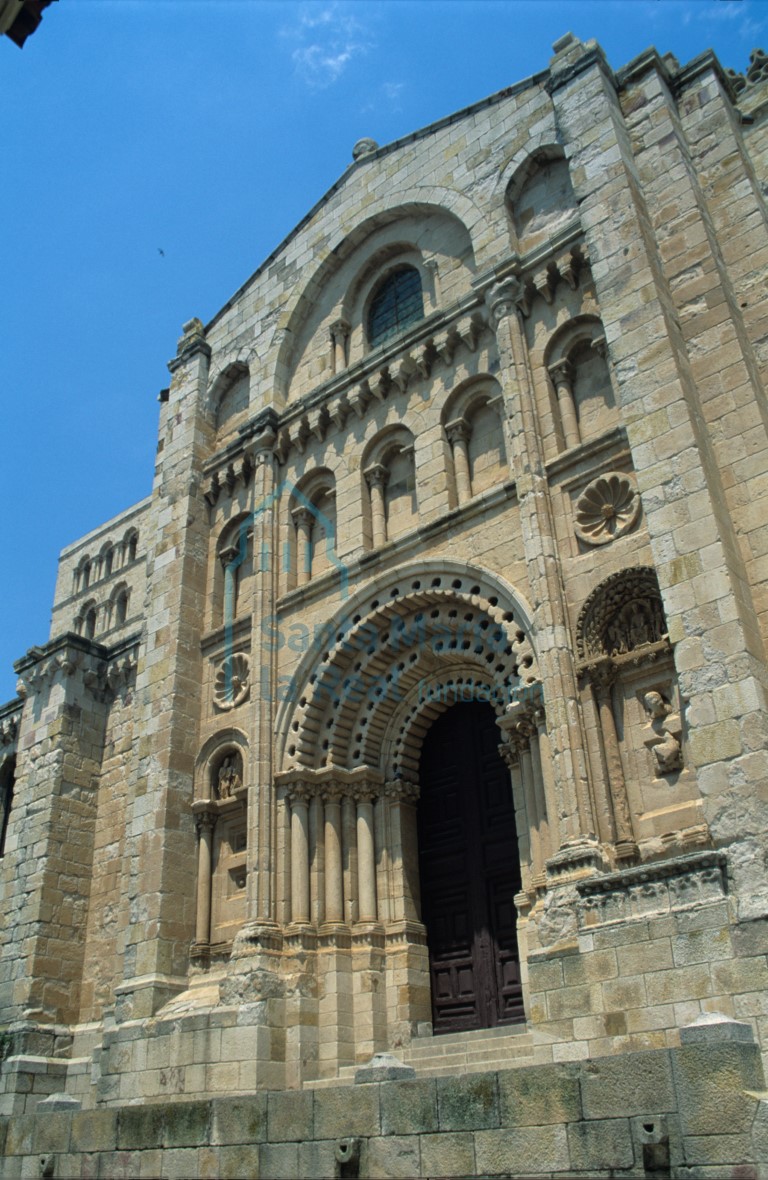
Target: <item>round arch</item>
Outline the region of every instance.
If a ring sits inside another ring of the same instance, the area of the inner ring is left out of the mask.
[[[521,595],[506,581],[477,568],[456,563],[427,562],[406,566],[377,589],[369,588],[350,599],[319,634],[298,667],[277,717],[278,761],[281,770],[370,767],[390,776],[408,774],[417,760],[419,702],[430,705],[430,692],[438,688],[449,704],[453,693],[473,687],[484,699],[507,703],[525,687],[538,681],[536,656],[531,637],[531,610]]]

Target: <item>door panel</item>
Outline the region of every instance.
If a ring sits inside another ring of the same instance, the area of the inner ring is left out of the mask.
[[[498,754],[499,733],[492,708],[482,703],[454,705],[434,722],[424,741],[420,770],[419,836],[422,915],[427,929],[433,1001],[433,1025],[436,1033],[494,1026],[523,1019],[514,895],[521,887],[512,795],[507,768]]]

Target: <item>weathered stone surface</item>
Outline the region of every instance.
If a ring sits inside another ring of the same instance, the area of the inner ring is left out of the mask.
[[[533,1175],[564,1171],[569,1168],[569,1155],[565,1126],[548,1126],[539,1128],[520,1127],[512,1130],[498,1130],[478,1131],[475,1138],[477,1172],[481,1175],[505,1174],[516,1175]]]
[[[370,1137],[380,1134],[379,1088],[361,1087],[350,1089],[334,1089],[324,1092],[320,1100],[316,1100],[314,1131],[315,1138],[338,1140],[349,1136]]]
[[[436,1080],[427,1078],[415,1081],[383,1086],[380,1093],[381,1130],[383,1135],[406,1136],[423,1132],[434,1132],[438,1130],[438,1117]]]
[[[671,1061],[666,1052],[624,1053],[614,1058],[604,1058],[584,1064],[580,1075],[583,1112],[586,1119],[609,1119],[618,1113],[627,1116],[673,1111],[676,1107],[676,1102]]]
[[[284,1093],[269,1093],[267,1101],[267,1132],[264,1138],[271,1142],[281,1142],[285,1141],[298,1142],[315,1138],[314,1119],[314,1096],[312,1092],[299,1092],[289,1091]],[[327,1138],[331,1136],[318,1134],[319,1138]]]
[[[233,1144],[242,1143],[257,1144],[267,1139],[267,1094],[261,1093],[249,1096],[234,1096],[215,1099],[212,1104],[212,1117],[211,1144]]]
[[[520,1070],[500,1072],[498,1076],[500,1107],[500,1119],[502,1127],[537,1126],[575,1121],[581,1117],[581,1105],[579,1079],[579,1069],[577,1065],[564,1064],[553,1066],[535,1066]]]
[[[629,1119],[615,1118],[570,1124],[567,1128],[568,1150],[573,1171],[597,1173],[611,1169],[629,1169],[635,1162],[635,1153]]]
[[[431,1176],[457,1177],[475,1175],[478,1171],[475,1161],[474,1137],[469,1133],[460,1133],[442,1132],[436,1135],[426,1134],[420,1137],[422,1175]]]
[[[439,1127],[441,1131],[458,1131],[470,1129],[499,1127],[499,1100],[497,1074],[490,1074],[466,1075],[455,1078],[437,1078],[437,1096]]]

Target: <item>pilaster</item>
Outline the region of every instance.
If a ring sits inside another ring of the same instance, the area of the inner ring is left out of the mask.
[[[210,352],[199,319],[186,323],[176,356],[169,364],[172,376],[168,397],[161,408],[160,439],[148,533],[146,642],[137,674],[140,727],[137,785],[127,820],[127,843],[131,862],[129,890],[132,916],[124,959],[124,977],[117,1009],[119,1018],[150,1016],[186,983],[189,947],[195,936],[196,896],[191,884],[196,857],[195,825],[191,809],[200,709],[200,645],[207,593],[208,509],[201,485],[202,467],[212,448],[213,432],[205,407]]]

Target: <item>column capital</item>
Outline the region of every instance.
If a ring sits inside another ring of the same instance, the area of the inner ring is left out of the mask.
[[[219,551],[219,558],[223,567],[226,568],[235,562],[239,554],[239,547],[234,545],[227,546]]]
[[[574,376],[574,369],[572,364],[566,357],[554,363],[548,367],[549,375],[555,386],[566,385],[569,391],[571,390]]]
[[[195,822],[198,833],[201,835],[205,832],[211,832],[215,827],[219,815],[215,811],[209,810],[200,810],[195,813]]]
[[[369,488],[379,487],[383,490],[387,483],[389,478],[389,470],[385,465],[377,463],[371,466],[364,471],[364,477]]]
[[[459,417],[446,424],[445,430],[448,438],[452,445],[458,442],[468,442],[471,435],[471,427],[469,422],[463,417]]]
[[[494,327],[503,319],[511,315],[516,309],[518,304],[524,297],[524,288],[521,279],[515,275],[491,287],[486,294],[486,300]]]
[[[610,656],[584,665],[579,670],[580,675],[594,687],[598,695],[607,693],[617,679],[619,670],[615,661]]]
[[[351,324],[341,316],[330,325],[330,330],[331,336],[334,341],[342,341],[346,339],[351,330]]]
[[[311,508],[302,505],[291,510],[291,516],[297,528],[304,526],[305,527],[311,528],[313,522],[316,518],[314,513]]]

